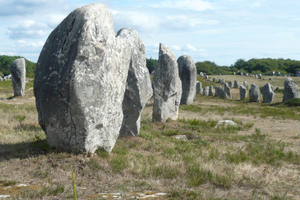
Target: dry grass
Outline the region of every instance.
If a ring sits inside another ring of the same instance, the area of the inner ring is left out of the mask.
[[[75,154],[49,148],[45,142],[45,135],[37,123],[37,113],[34,105],[34,101],[31,97],[27,97],[13,101],[5,100],[0,102],[0,195],[6,192],[9,186],[14,199],[73,199],[72,172],[74,169],[78,199],[100,199],[97,194],[102,193],[117,192],[124,196],[128,192],[168,192],[168,199],[300,199],[300,160],[299,156],[300,138],[296,136],[295,130],[299,129],[299,108],[280,107],[275,103],[271,105],[265,105],[243,101],[227,100],[197,95],[196,102],[191,106],[180,106],[180,120],[163,123],[152,123],[151,116],[151,103],[145,108],[142,116],[141,131],[139,136],[119,139],[111,154],[99,151],[92,155],[88,154]],[[235,121],[239,126],[215,127],[217,121],[222,119],[230,119]],[[6,185],[9,183],[18,184],[22,183],[30,186],[21,189]],[[171,136],[184,134],[188,137],[188,141],[182,141]],[[24,104],[7,104],[18,102]],[[276,110],[275,115],[271,110]]]

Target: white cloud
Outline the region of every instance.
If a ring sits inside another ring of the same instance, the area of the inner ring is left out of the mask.
[[[190,44],[186,44],[182,49],[185,51],[197,51],[197,49],[193,46]]]
[[[200,49],[199,52],[200,57],[207,57],[208,55],[204,49]]]
[[[11,39],[30,38],[40,38],[47,35],[48,34],[46,30],[48,29],[48,26],[46,24],[29,20],[26,20],[19,24],[8,26],[8,31],[6,31],[6,33]]]
[[[16,43],[17,46],[22,47],[43,47],[44,43],[45,42],[40,41],[36,43],[32,42],[31,43],[24,40],[18,40]]]
[[[182,0],[180,1],[165,1],[158,4],[151,5],[153,6],[151,7],[160,8],[169,8],[184,9],[188,9],[198,11],[202,11],[210,9],[213,9],[213,7],[211,3],[200,0]]]
[[[180,51],[181,49],[182,48],[178,45],[171,45],[170,48],[174,50]]]

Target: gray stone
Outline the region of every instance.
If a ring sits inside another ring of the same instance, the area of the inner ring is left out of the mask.
[[[243,76],[244,75],[243,72],[240,72],[240,75]]]
[[[249,87],[249,85],[247,81],[244,81],[243,84],[246,88],[247,90]]]
[[[223,121],[219,121],[216,126],[225,125],[223,126],[229,125],[233,126],[237,126],[237,123],[231,120],[221,120]]]
[[[272,103],[274,99],[274,96],[273,87],[268,83],[266,84],[260,88],[260,92],[262,93],[263,97],[263,103]]]
[[[25,60],[24,58],[20,58],[13,61],[10,67],[11,74],[13,87],[14,91],[14,96],[22,96],[22,98],[25,94],[26,76],[26,67]]]
[[[201,94],[202,92],[202,83],[199,81],[197,81],[196,88],[196,92],[197,94]]]
[[[208,75],[205,75],[205,78],[206,80],[210,78],[209,77]]]
[[[187,141],[188,139],[186,135],[175,135],[171,137],[175,137],[173,138],[180,140]]]
[[[213,79],[213,81],[214,83],[217,79],[215,76]]]
[[[250,102],[260,102],[260,100],[259,89],[257,85],[253,84],[251,84],[251,87],[249,91],[249,96]]]
[[[273,78],[269,78],[270,81],[273,81]]]
[[[209,94],[209,86],[207,86],[203,88],[203,95],[208,96]]]
[[[211,86],[213,85],[209,86],[209,96],[213,96],[214,95],[213,90],[213,86]]]
[[[237,88],[239,88],[239,84],[236,79],[235,81],[234,79],[234,86],[232,87]]]
[[[232,81],[229,81],[228,84],[229,87],[232,87],[233,85]]]
[[[246,72],[246,76],[249,76],[248,72],[247,74]]]
[[[258,79],[258,75],[255,75],[255,79]]]
[[[204,76],[203,72],[200,72],[199,76],[200,75],[202,78]]]
[[[225,83],[224,90],[226,97],[226,98],[231,99],[232,99],[230,88],[227,83]]]
[[[222,90],[221,86],[216,86],[215,91],[215,97],[220,97],[220,95],[221,91],[219,90]]]
[[[225,84],[225,80],[223,79],[219,79],[219,83],[221,84]]]
[[[236,72],[233,72],[233,75],[236,75]]]
[[[153,77],[154,85],[154,96],[153,117],[153,121],[157,121],[164,122],[169,118],[175,121],[178,117],[179,107],[182,91],[182,86],[178,70],[178,65],[174,53],[168,48],[164,45],[160,43],[159,52],[159,58],[156,64],[155,73]]]
[[[132,29],[122,29],[117,33],[117,37],[127,40],[129,42],[131,49],[131,58],[126,85],[126,89],[122,105],[123,111],[123,119],[122,126],[120,130],[120,137],[129,136],[136,136],[139,134],[140,126],[140,121],[141,113],[144,107],[153,94],[153,91],[151,85],[149,72],[146,65],[145,47],[142,40],[141,40],[137,31]]]
[[[196,93],[197,75],[197,70],[193,60],[190,56],[188,56],[182,55],[184,56],[180,56],[177,60],[179,70],[179,74],[182,84],[182,89],[181,104],[192,104],[195,98]]]
[[[123,119],[123,111],[122,107],[126,86],[127,77],[132,55],[132,51],[127,40],[115,36],[111,13],[106,6],[99,4],[89,4],[72,12],[52,31],[45,44],[38,59],[34,82],[34,92],[36,99],[36,106],[38,111],[39,123],[46,133],[49,146],[54,146],[68,150],[76,151],[93,152],[99,148],[103,149],[110,153],[114,146],[119,134]]]
[[[285,102],[291,99],[296,98],[300,98],[299,91],[299,89],[297,85],[291,78],[287,78],[285,82],[284,83],[284,91],[283,102]]]
[[[247,90],[245,86],[241,85],[240,86],[240,100],[244,100],[247,96]]]

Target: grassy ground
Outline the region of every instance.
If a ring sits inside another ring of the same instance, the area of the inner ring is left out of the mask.
[[[247,101],[225,100],[214,97],[207,97],[197,94],[196,101],[191,105],[184,105],[180,106],[179,120],[162,123],[152,123],[151,112],[152,106],[151,101],[144,110],[141,121],[141,130],[139,136],[119,139],[111,154],[99,151],[92,155],[88,154],[77,154],[64,152],[59,149],[52,149],[45,143],[45,135],[37,123],[37,113],[33,103],[27,103],[28,99],[34,102],[29,91],[23,104],[8,104],[16,101],[4,100],[0,102],[0,195],[10,193],[14,199],[73,199],[72,171],[74,171],[78,199],[103,199],[97,194],[104,193],[113,193],[117,192],[123,195],[130,192],[136,193],[143,192],[164,192],[168,193],[167,199],[269,199],[273,200],[282,199],[300,199],[300,144],[300,135],[296,135],[299,129],[300,111],[299,107],[288,107],[280,104],[281,93],[275,94],[280,97],[272,104],[247,103]],[[220,119],[229,119],[236,122],[238,126],[215,126]],[[186,142],[173,137],[177,135],[186,135]],[[14,187],[19,184],[27,184],[29,187]],[[231,91],[237,96],[237,89]]]

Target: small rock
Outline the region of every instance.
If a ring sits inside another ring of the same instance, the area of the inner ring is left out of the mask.
[[[222,125],[228,125],[237,126],[237,123],[231,120],[221,120],[223,121],[219,121],[217,124],[217,126]]]

